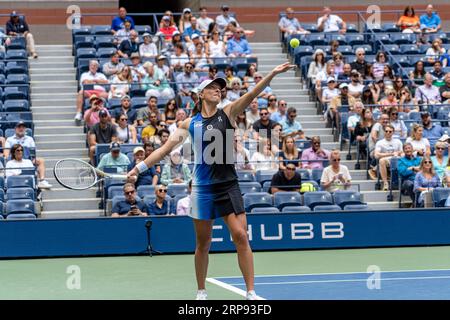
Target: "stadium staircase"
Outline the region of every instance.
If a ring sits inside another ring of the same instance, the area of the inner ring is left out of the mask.
[[[39,60],[30,60],[31,94],[32,109],[35,126],[35,136],[38,157],[43,157],[46,162],[46,178],[54,187],[49,191],[43,191],[43,203],[42,218],[97,217],[104,211],[97,209],[100,199],[96,197],[96,188],[83,191],[74,191],[63,188],[55,179],[53,173],[53,168],[57,160],[68,157],[88,160],[88,155],[85,143],[86,135],[83,131],[83,127],[76,126],[73,119],[75,112],[77,85],[75,77],[76,72],[71,45],[41,45],[37,47],[39,54]]]
[[[334,142],[334,139],[331,128],[326,128],[325,122],[321,120],[321,115],[317,114],[315,102],[311,102],[307,89],[303,89],[299,73],[294,71],[289,71],[276,77],[270,85],[278,100],[283,98],[287,103],[288,107],[294,107],[297,109],[298,119],[302,126],[306,136],[310,137],[315,136],[320,136],[322,143],[322,147],[329,150],[339,148],[339,142]],[[352,150],[352,160],[346,160],[349,147],[344,145],[344,151],[341,152],[341,163],[349,168],[353,180],[353,184],[359,185],[363,201],[368,203],[370,209],[393,209],[398,208],[398,191],[394,191],[394,201],[388,202],[387,199],[388,192],[380,191],[375,191],[375,185],[376,181],[368,180],[364,169],[366,165],[365,161],[360,161],[361,165],[361,170],[354,170],[356,161],[356,152],[354,147]],[[274,42],[272,43],[251,43],[252,51],[258,58],[258,70],[264,74],[272,70],[274,67],[287,61],[287,54],[283,52],[281,42]],[[403,197],[404,203],[408,201],[407,197]]]

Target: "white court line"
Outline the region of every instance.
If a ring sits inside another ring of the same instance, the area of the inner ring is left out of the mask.
[[[254,277],[256,278],[273,277],[280,277],[301,276],[310,276],[331,275],[338,275],[343,274],[341,275],[356,274],[362,274],[366,275],[371,273],[366,272],[359,271],[355,272],[347,272],[325,273],[312,273],[298,274],[266,275],[258,275]],[[411,272],[424,272],[449,271],[450,273],[450,269],[424,269],[422,270],[395,270],[385,271],[381,270],[381,273],[393,273],[406,272],[404,273]],[[232,277],[215,277],[215,279],[225,279],[240,278],[242,277],[236,276]]]
[[[207,281],[218,286],[237,294],[241,296],[246,297],[247,292],[243,290],[235,287],[213,278],[206,278]],[[267,300],[259,296],[257,296],[257,300]]]
[[[255,285],[278,285],[299,284],[303,284],[324,283],[328,283],[351,282],[366,282],[369,280],[367,279],[345,279],[340,280],[328,280],[306,281],[297,281],[277,282],[255,283]],[[438,276],[436,277],[420,277],[398,278],[381,278],[378,280],[383,281],[407,280],[417,280],[440,279],[450,279],[450,276]],[[237,285],[245,285],[242,283],[231,283],[230,285],[234,286]]]

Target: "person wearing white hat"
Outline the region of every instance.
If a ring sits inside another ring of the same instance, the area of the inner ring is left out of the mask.
[[[316,78],[317,74],[325,68],[325,59],[326,55],[322,49],[316,49],[313,55],[312,56],[312,60],[313,60],[310,64],[308,69],[307,78],[311,79],[314,82]]]
[[[179,21],[178,29],[182,35],[185,31],[185,30],[191,26],[191,24],[190,20],[192,16],[192,13],[190,8],[184,8],[183,11],[183,13]]]
[[[156,98],[171,99],[175,97],[174,91],[170,86],[168,81],[164,74],[160,69],[155,67],[150,61],[146,61],[143,66],[146,72],[146,76],[142,79],[142,89],[146,91],[145,97],[155,96]]]
[[[195,256],[195,262],[197,282],[197,299],[205,300],[207,296],[205,287],[208,265],[208,258],[214,219],[222,218],[227,225],[236,247],[240,266],[247,287],[247,299],[258,300],[254,288],[254,272],[253,255],[249,243],[247,231],[247,223],[242,195],[240,191],[232,153],[234,133],[234,121],[272,80],[277,75],[296,67],[287,62],[276,67],[250,91],[237,100],[231,103],[222,109],[216,108],[221,100],[221,90],[225,88],[227,84],[225,79],[219,78],[203,81],[198,87],[200,100],[190,117],[183,121],[168,141],[128,173],[128,177],[133,177],[157,163],[178,146],[189,136],[192,140],[195,162],[192,184],[192,206],[189,214],[194,220],[197,241]],[[215,150],[214,154],[207,150]],[[211,140],[212,135],[217,138]]]
[[[156,57],[158,54],[158,50],[155,44],[156,43],[153,43],[151,35],[149,33],[145,33],[141,36],[143,37],[143,42],[139,47],[139,53],[141,57],[150,58]]]
[[[190,26],[184,30],[183,35],[185,41],[187,42],[191,42],[192,40],[193,35],[197,35],[201,38],[202,37],[202,33],[200,29],[198,27],[197,18],[193,16],[191,16],[190,21]]]

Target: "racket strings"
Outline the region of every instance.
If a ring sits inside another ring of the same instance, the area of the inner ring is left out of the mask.
[[[64,160],[59,162],[54,171],[55,172],[55,176],[60,183],[67,186],[71,188],[81,189],[88,188],[95,184],[97,179],[97,176],[93,167],[86,163],[80,161],[68,160]]]

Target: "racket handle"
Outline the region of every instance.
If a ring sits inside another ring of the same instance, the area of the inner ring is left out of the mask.
[[[119,174],[112,174],[107,177],[110,179],[125,181],[126,183],[127,179],[127,175]]]

